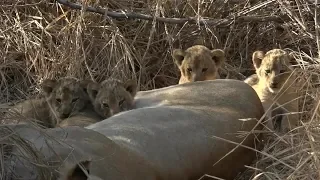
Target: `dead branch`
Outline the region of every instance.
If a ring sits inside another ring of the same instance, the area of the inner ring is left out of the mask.
[[[156,21],[171,24],[185,24],[185,23],[205,25],[212,25],[220,27],[225,27],[236,21],[237,22],[270,22],[270,21],[282,23],[284,21],[281,17],[272,15],[274,16],[243,16],[235,17],[227,19],[215,19],[201,18],[199,21],[197,17],[183,18],[171,18],[155,17]],[[119,12],[109,11],[103,8],[87,7],[86,7],[85,11],[97,13],[102,15],[106,15],[113,18],[118,19],[134,19],[147,20],[151,21],[154,20],[154,17],[150,15],[143,14],[131,12]],[[59,3],[74,9],[82,10],[82,6],[78,4],[70,2],[67,0],[57,0]]]

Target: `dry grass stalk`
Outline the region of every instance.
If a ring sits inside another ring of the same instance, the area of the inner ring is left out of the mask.
[[[0,97],[1,103],[5,103],[28,97],[37,93],[40,82],[45,78],[68,76],[74,76],[81,79],[92,79],[99,82],[108,77],[113,76],[120,79],[137,78],[139,82],[140,90],[158,88],[178,83],[179,74],[172,61],[171,54],[173,48],[186,48],[195,44],[202,44],[210,48],[220,48],[225,49],[227,56],[227,61],[222,72],[231,74],[231,78],[243,79],[254,72],[251,63],[251,56],[254,50],[269,50],[273,48],[282,48],[295,53],[298,62],[302,70],[302,76],[305,80],[303,92],[306,96],[301,103],[301,111],[308,111],[301,116],[304,123],[300,128],[301,132],[293,132],[279,136],[270,134],[259,160],[247,168],[249,172],[254,172],[253,179],[319,179],[319,154],[320,150],[319,119],[314,101],[320,99],[318,94],[320,50],[319,43],[319,1],[303,0],[270,0],[266,1],[246,0],[237,2],[227,1],[147,0],[134,1],[118,0],[102,1],[98,0],[76,1],[69,1],[79,4],[96,9],[107,9],[110,13],[105,16],[99,14],[71,9],[54,1],[44,1],[28,0],[22,1],[14,0],[0,2],[0,45]],[[134,19],[112,18],[116,15],[124,16],[124,14],[144,14],[147,18]],[[245,172],[240,179],[250,175]],[[24,143],[11,140],[22,146]],[[170,18],[181,18],[172,22]],[[276,20],[270,19],[264,17],[276,17]],[[1,139],[9,137],[1,135]],[[258,21],[251,18],[258,17]]]

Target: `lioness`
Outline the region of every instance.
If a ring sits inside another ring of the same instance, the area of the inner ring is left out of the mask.
[[[223,50],[219,49],[210,50],[206,47],[202,45],[197,45],[190,47],[186,50],[177,49],[173,50],[173,54],[172,55],[175,63],[178,67],[180,71],[181,75],[179,82],[179,84],[190,82],[209,80],[212,80],[220,78],[218,70],[221,66],[225,60],[225,54]]]
[[[255,51],[252,56],[252,61],[254,66],[256,70],[256,74],[250,76],[244,81],[253,87],[258,95],[264,107],[265,111],[269,109],[272,104],[279,107],[276,111],[284,113],[291,112],[298,112],[298,96],[296,78],[292,64],[295,60],[294,57],[283,50],[279,49],[274,49],[265,53],[262,51]],[[280,131],[288,130],[294,128],[298,125],[299,118],[298,114],[292,114],[290,115],[282,116],[283,118],[278,125]],[[268,127],[274,129],[272,125],[269,120]],[[271,111],[268,111],[268,117],[270,118]]]
[[[88,92],[90,98],[96,112],[103,118],[107,118],[116,114],[123,111],[130,110],[133,105],[133,100],[137,90],[137,85],[136,81],[132,80],[128,80],[127,82],[123,82],[117,79],[112,78],[105,80],[99,84],[92,82],[88,85],[87,93]]]
[[[37,129],[24,126],[24,128],[12,128],[17,134],[26,139],[35,146],[39,156],[44,157],[40,160],[46,163],[54,162],[56,166],[43,166],[37,162],[33,163],[21,157],[22,152],[15,150],[5,164],[6,172],[13,172],[17,178],[22,176],[26,179],[36,179],[36,175],[40,176],[37,166],[52,168],[50,172],[55,172],[60,163],[68,162],[72,164],[89,161],[91,165],[84,168],[89,170],[88,174],[102,179],[123,180],[139,180],[143,179],[154,180],[164,179],[168,180],[187,179],[198,179],[206,173],[221,178],[232,179],[256,158],[256,152],[249,148],[255,148],[255,138],[260,136],[254,133],[254,129],[260,130],[261,126],[257,123],[265,112],[258,97],[252,88],[242,81],[227,79],[220,79],[213,81],[204,81],[171,86],[154,90],[137,92],[134,102],[134,109],[120,113],[109,118],[84,128],[74,127],[56,128],[45,130],[48,136],[38,136],[42,133]],[[81,179],[86,179],[88,175],[81,173]],[[250,132],[240,137],[238,132]],[[73,173],[75,169],[71,168],[67,176]],[[50,142],[50,137],[56,138]],[[30,159],[34,159],[31,153]]]
[[[69,77],[65,77],[58,80],[48,79],[44,80],[41,86],[44,92],[45,96],[44,98],[26,100],[18,104],[10,109],[6,116],[11,118],[13,114],[18,112],[22,117],[29,118],[46,127],[50,128],[55,127],[57,123],[63,119],[73,115],[77,113],[83,109],[90,101],[88,96],[86,92],[86,88],[87,84],[82,84],[82,82],[77,79]]]

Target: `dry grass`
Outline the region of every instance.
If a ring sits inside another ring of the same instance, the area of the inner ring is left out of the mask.
[[[282,48],[295,53],[298,61],[303,71],[303,77],[306,83],[303,92],[307,98],[301,103],[302,111],[308,111],[301,117],[305,124],[301,126],[302,132],[298,133],[290,133],[282,136],[270,135],[263,151],[278,159],[278,162],[261,155],[260,160],[250,166],[249,171],[256,173],[254,179],[318,179],[320,168],[319,158],[320,148],[320,141],[318,125],[318,117],[314,112],[315,106],[313,100],[318,99],[317,86],[319,68],[312,66],[319,64],[320,58],[319,29],[319,15],[320,8],[316,9],[317,0],[268,0],[264,1],[250,0],[235,1],[209,0],[190,1],[186,0],[135,0],[131,1],[123,0],[112,0],[108,1],[90,0],[84,1],[86,5],[96,7],[107,7],[113,11],[130,11],[164,17],[188,17],[220,19],[225,19],[224,23],[212,25],[186,24],[166,24],[161,22],[130,19],[114,19],[97,14],[74,10],[53,1],[41,0],[14,0],[0,2],[0,80],[0,103],[6,103],[25,98],[38,93],[39,82],[46,78],[69,76],[74,76],[83,79],[92,79],[98,82],[110,76],[121,78],[138,78],[140,90],[144,90],[162,87],[178,83],[179,74],[172,61],[171,54],[173,48],[186,48],[195,44],[203,44],[210,48],[224,48],[228,56],[223,72],[232,73],[234,78],[243,79],[254,72],[251,63],[251,56],[254,50],[269,50],[273,48]],[[282,21],[244,21],[249,16],[256,16],[263,17],[276,16]]]

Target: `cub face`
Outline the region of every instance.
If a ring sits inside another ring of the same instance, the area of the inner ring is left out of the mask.
[[[289,86],[290,86],[290,82],[286,82],[290,76],[293,69],[292,63],[295,61],[294,57],[286,52],[280,49],[274,49],[265,53],[262,51],[256,51],[253,53],[252,60],[258,77],[261,82],[260,84],[265,85],[264,89],[265,88],[271,92],[272,93],[277,93],[285,84]]]
[[[58,80],[48,79],[44,80],[42,84],[42,88],[45,94],[45,96],[51,107],[51,110],[54,115],[61,119],[63,119],[77,113],[85,107],[87,103],[91,103],[90,102],[88,95],[86,92],[86,86],[85,82],[81,82],[74,78],[66,77],[68,78],[62,78]]]
[[[221,77],[218,75],[218,68],[220,68],[222,64],[225,60],[225,54],[223,50],[219,49],[210,50],[206,47],[201,45],[196,45],[191,47],[186,50],[176,49],[174,50],[172,55],[175,63],[178,67],[181,73],[181,77],[179,83],[180,84],[191,82],[209,80],[213,80]]]
[[[116,79],[109,79],[104,81],[99,84],[93,82],[89,84],[87,90],[92,103],[96,112],[103,118],[107,118],[116,114],[123,111],[130,110],[132,107],[135,94],[136,94],[137,86],[136,82],[134,80],[130,80],[124,83]]]

